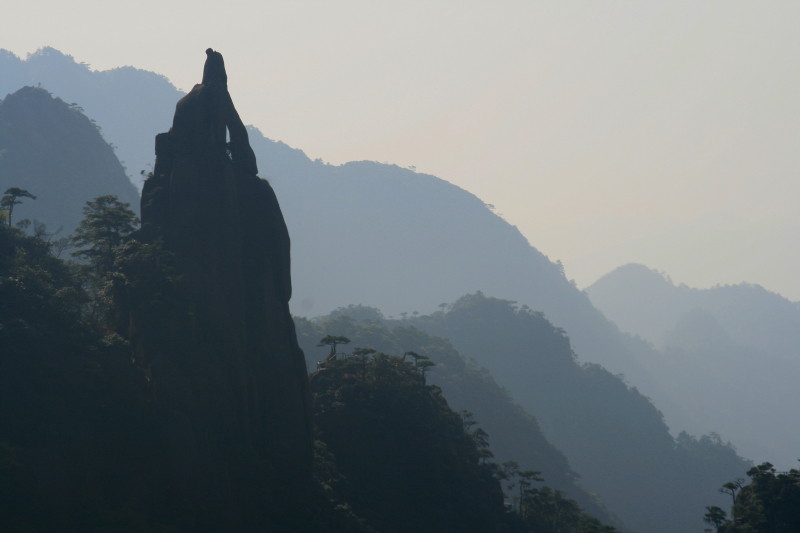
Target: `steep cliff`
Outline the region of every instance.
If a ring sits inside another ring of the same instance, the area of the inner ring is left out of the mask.
[[[291,290],[289,267],[289,236],[276,198],[269,184],[256,176],[256,164],[245,129],[230,99],[222,56],[209,48],[202,82],[178,102],[171,131],[156,136],[156,165],[143,190],[141,242],[161,248],[161,256],[170,258],[178,275],[168,299],[146,305],[133,294],[130,310],[130,336],[137,360],[151,374],[156,401],[163,407],[166,475],[165,497],[183,508],[164,511],[194,517],[196,522],[185,527],[235,530],[255,524],[288,525],[308,489],[312,466],[312,436],[306,367],[288,307]]]

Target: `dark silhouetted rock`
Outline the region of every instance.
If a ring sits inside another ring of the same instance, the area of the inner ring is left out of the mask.
[[[147,180],[143,188],[141,241],[162,246],[179,276],[171,295],[157,304],[130,309],[130,335],[137,361],[151,371],[155,401],[163,407],[165,432],[163,516],[185,516],[184,525],[189,530],[237,531],[266,526],[290,526],[310,488],[312,464],[312,436],[306,367],[288,307],[291,291],[288,231],[271,185],[256,176],[256,164],[246,131],[228,94],[223,57],[209,48],[202,82],[178,102],[171,131],[157,136],[154,175]]]

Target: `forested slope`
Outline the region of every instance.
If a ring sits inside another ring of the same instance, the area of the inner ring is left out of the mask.
[[[657,408],[635,388],[598,365],[579,363],[564,331],[553,326],[542,314],[479,293],[463,297],[442,311],[431,315],[407,319],[408,323],[433,334],[449,339],[459,351],[487,368],[521,406],[537,417],[547,438],[563,452],[587,489],[598,494],[611,511],[615,513],[634,531],[673,533],[701,528],[702,508],[713,501],[712,495],[725,482],[748,467],[748,463],[737,455],[734,449],[712,436],[695,438],[683,433],[676,440],[671,436]]]
[[[457,411],[469,411],[478,425],[488,433],[489,444],[496,462],[516,461],[522,470],[537,470],[547,485],[560,490],[577,501],[586,512],[612,524],[613,518],[598,499],[581,488],[576,474],[572,472],[566,458],[544,436],[535,418],[516,404],[506,391],[501,388],[487,371],[467,361],[445,340],[425,333],[417,328],[400,325],[393,327],[388,324],[378,310],[361,306],[351,306],[314,320],[296,318],[299,341],[306,355],[309,369],[314,369],[329,353],[329,347],[317,345],[328,334],[347,337],[351,342],[339,350],[347,353],[358,347],[365,347],[396,355],[412,352],[426,356],[436,365],[427,372],[427,381],[440,387],[450,406]]]

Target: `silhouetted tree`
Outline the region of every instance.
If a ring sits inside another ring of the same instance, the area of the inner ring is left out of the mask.
[[[366,368],[367,362],[369,357],[377,353],[377,351],[373,349],[369,348],[362,348],[358,347],[353,350],[352,355],[360,360],[362,364],[362,374],[366,373]]]
[[[115,250],[139,227],[139,221],[134,212],[129,208],[129,204],[118,200],[116,196],[108,195],[99,197],[87,202],[83,210],[85,217],[76,230],[72,240],[79,250],[73,253],[73,256],[85,258],[94,269],[96,274],[102,275],[111,271],[115,256]]]
[[[725,483],[719,490],[722,493],[730,495],[732,499],[732,505],[736,505],[736,497],[738,492],[743,486],[744,479],[739,478],[735,481]]]
[[[428,356],[422,355],[412,351],[408,351],[404,353],[403,358],[410,355],[414,360],[414,367],[422,374],[423,378],[423,383],[425,383],[425,376],[427,369],[437,365],[431,361]]]
[[[11,187],[5,191],[0,203],[0,207],[1,207],[7,210],[7,215],[8,225],[11,226],[12,222],[12,217],[14,206],[22,203],[21,198],[27,198],[36,199],[36,196],[32,194],[27,190],[16,187]]]
[[[728,521],[727,518],[727,514],[724,510],[717,506],[706,507],[707,512],[704,517],[705,522],[713,525],[718,533],[722,528]]]
[[[334,360],[337,353],[336,349],[337,345],[350,343],[350,341],[347,337],[341,336],[326,335],[319,342],[318,346],[330,346],[330,352],[326,360]]]

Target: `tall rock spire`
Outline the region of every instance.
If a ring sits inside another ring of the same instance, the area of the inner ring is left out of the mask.
[[[136,358],[152,376],[154,402],[164,418],[165,475],[164,498],[182,507],[178,511],[198,521],[186,527],[193,530],[241,530],[253,524],[279,523],[275,516],[293,505],[307,487],[312,467],[312,434],[306,369],[288,306],[291,291],[288,231],[272,187],[257,175],[257,165],[246,131],[230,97],[222,55],[208,48],[202,82],[177,103],[172,129],[156,137],[156,165],[143,190],[141,241],[161,246],[173,259],[178,280],[171,294],[153,305],[133,307],[130,312],[130,336]]]

